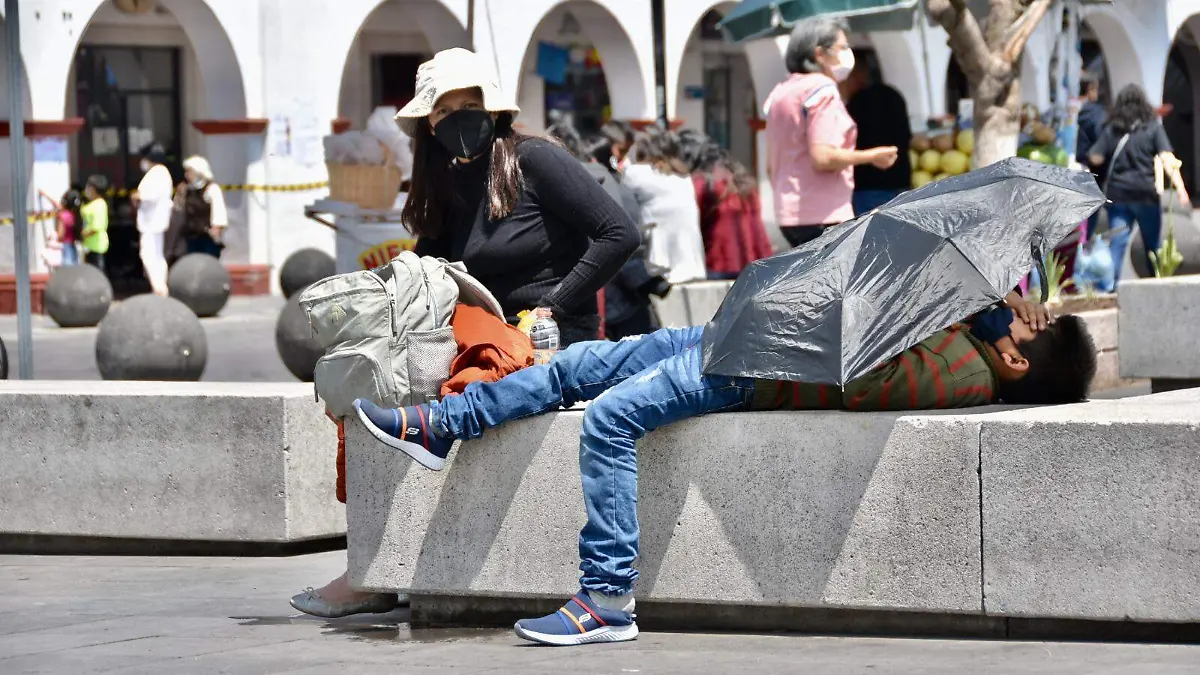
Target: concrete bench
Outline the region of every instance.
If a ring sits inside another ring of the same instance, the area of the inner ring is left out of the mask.
[[[1137,279],[1120,282],[1118,298],[1120,317],[1120,341],[1124,348],[1120,353],[1120,374],[1126,378],[1150,378],[1153,391],[1168,391],[1174,389],[1200,386],[1200,274],[1160,279]]]
[[[677,328],[707,324],[715,315],[734,281],[699,281],[675,285],[669,295],[663,299],[652,298],[655,309],[663,326]]]
[[[1200,622],[1200,518],[1200,465],[1194,461],[1200,444],[1200,396],[1094,402],[1057,408],[918,415],[813,412],[724,414],[691,420],[653,433],[639,445],[641,550],[638,598],[658,608],[675,605],[719,613],[714,628],[755,626],[760,613],[779,607],[900,613],[902,625],[918,616],[1062,618]],[[582,413],[570,410],[506,425],[479,441],[458,445],[445,472],[429,472],[375,441],[356,423],[347,425],[348,547],[352,582],[364,588],[406,591],[414,596],[414,611],[448,621],[477,622],[484,608],[561,600],[578,590],[577,534],[584,518],[576,452]]]
[[[30,381],[0,383],[0,461],[5,482],[0,494],[0,550],[105,550],[105,543],[139,541],[176,542],[144,550],[229,550],[224,544],[282,545],[345,535],[344,507],[335,499],[336,430],[313,397],[311,384],[278,384]],[[187,540],[201,545],[182,547]]]

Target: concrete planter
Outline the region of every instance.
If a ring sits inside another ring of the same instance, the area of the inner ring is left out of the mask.
[[[0,552],[24,551],[85,552],[121,541],[130,551],[175,553],[184,549],[197,553],[235,549],[244,554],[312,540],[335,539],[345,534],[344,507],[335,499],[335,426],[325,418],[323,406],[313,401],[311,387],[303,384],[19,381],[0,384],[0,460],[5,468],[6,489],[0,492]]]
[[[1140,279],[1121,282],[1119,290],[1119,340],[1123,347],[1120,353],[1120,376],[1127,378],[1150,378],[1155,392],[1200,386],[1200,347],[1197,343],[1197,335],[1200,330],[1200,274],[1162,279]]]

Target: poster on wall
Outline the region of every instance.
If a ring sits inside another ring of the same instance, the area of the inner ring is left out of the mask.
[[[68,160],[68,145],[66,139],[61,137],[45,137],[33,139],[33,157],[35,162],[40,163],[66,163]]]
[[[293,113],[290,117],[290,152],[299,164],[306,166],[314,166],[324,163],[323,138],[324,134],[312,103],[297,100],[293,106]]]
[[[267,145],[269,156],[286,157],[291,154],[291,127],[289,118],[284,115],[277,114],[271,117],[268,128],[268,138]]]

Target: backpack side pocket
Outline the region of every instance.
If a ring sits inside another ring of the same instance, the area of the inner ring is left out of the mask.
[[[441,386],[449,379],[451,364],[457,353],[457,346],[451,326],[441,328],[423,331],[410,331],[405,334],[407,366],[409,380],[408,393],[406,404],[415,405],[439,399]]]

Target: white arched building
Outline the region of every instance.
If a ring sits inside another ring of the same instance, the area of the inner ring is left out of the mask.
[[[6,118],[10,96],[22,96],[32,138],[28,147],[29,207],[37,209],[37,189],[57,195],[92,172],[106,172],[118,187],[132,186],[136,163],[127,156],[148,139],[163,142],[176,155],[206,154],[223,183],[297,187],[326,180],[320,141],[332,128],[360,127],[376,104],[404,102],[416,64],[439,49],[472,45],[492,62],[503,88],[516,89],[526,132],[540,132],[559,110],[569,110],[585,128],[607,118],[651,121],[655,108],[652,22],[648,0],[96,0],[22,3],[20,20],[25,86],[19,94],[0,89],[0,119]],[[782,63],[784,40],[762,40],[743,46],[724,43],[714,31],[715,20],[736,2],[707,0],[668,0],[665,20],[666,106],[671,119],[716,136],[747,164],[760,168],[759,110],[770,89],[787,75]],[[1200,0],[1125,0],[1085,9],[1086,34],[1104,51],[1111,88],[1138,82],[1156,103],[1164,102],[1164,81],[1171,79],[1172,44],[1188,82],[1200,77]],[[312,190],[230,192],[234,219],[227,261],[254,268],[277,267],[294,250],[309,246],[332,249],[332,232],[303,217],[303,206],[322,194]],[[874,50],[885,80],[904,93],[913,121],[947,111],[946,75],[951,59],[942,30],[930,27],[923,42],[918,31],[855,35],[855,46]],[[1023,68],[1025,97],[1043,107],[1050,103],[1054,32],[1048,19],[1031,41]],[[544,49],[568,53],[574,89],[544,79],[537,65]],[[0,217],[10,214],[8,140],[0,137]],[[0,277],[11,271],[11,238],[0,233]],[[0,48],[0,70],[7,74],[6,52]]]

